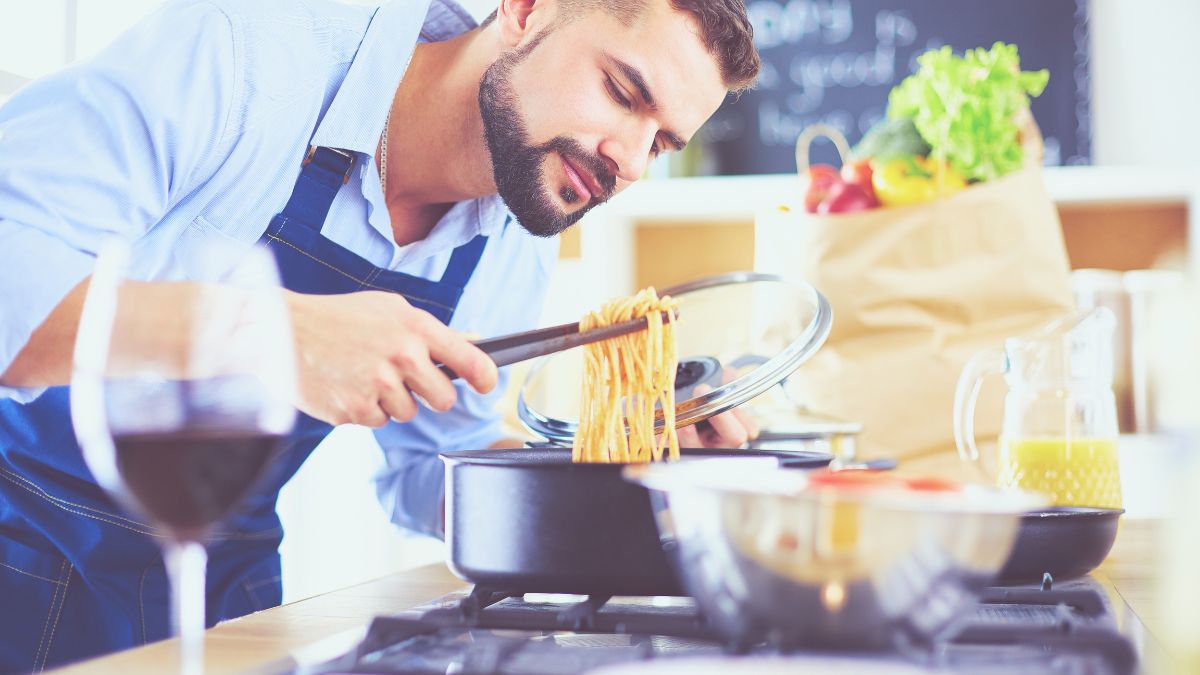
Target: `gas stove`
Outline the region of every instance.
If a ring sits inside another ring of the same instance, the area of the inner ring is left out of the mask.
[[[625,597],[525,595],[479,588],[447,596],[408,611],[374,619],[365,639],[354,650],[302,673],[604,673],[609,675],[687,671],[693,673],[761,672],[905,672],[1129,675],[1137,671],[1138,659],[1133,643],[1118,630],[1116,615],[1107,596],[1095,581],[1083,579],[1054,587],[1049,579],[1040,587],[988,588],[975,608],[949,636],[934,644],[900,644],[888,652],[794,651],[766,641],[754,645],[728,644],[709,628],[690,599],[677,597]]]

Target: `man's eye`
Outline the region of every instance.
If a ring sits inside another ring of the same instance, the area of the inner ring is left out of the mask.
[[[606,77],[606,86],[610,94],[619,105],[626,109],[632,109],[632,102],[623,94],[610,77]]]

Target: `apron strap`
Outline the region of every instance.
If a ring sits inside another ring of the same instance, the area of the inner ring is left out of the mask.
[[[461,289],[465,288],[481,258],[487,242],[487,236],[479,235],[454,250],[439,283]]]
[[[303,162],[301,172],[291,195],[281,214],[288,219],[297,220],[314,227],[319,231],[338,191],[349,179],[350,173],[355,163],[355,154],[346,151],[332,148],[313,146]]]

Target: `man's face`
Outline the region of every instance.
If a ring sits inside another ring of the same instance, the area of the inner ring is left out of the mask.
[[[586,212],[637,180],[655,155],[680,149],[720,104],[726,95],[717,61],[702,44],[698,27],[689,15],[673,10],[664,0],[651,0],[629,28],[601,10],[538,34],[491,65],[480,83],[479,100],[497,191],[522,225],[535,236],[554,236],[579,220]]]

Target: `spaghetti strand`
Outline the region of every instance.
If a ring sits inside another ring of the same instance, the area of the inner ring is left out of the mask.
[[[675,409],[674,390],[678,351],[674,313],[677,303],[668,296],[659,297],[652,286],[631,297],[615,299],[607,303],[597,312],[590,312],[580,321],[580,330],[588,330],[647,316],[647,330],[585,346],[584,375],[582,384],[579,426],[573,442],[572,458],[576,462],[611,463],[643,463],[667,458],[673,460],[679,457]],[[665,422],[662,434],[656,437],[654,428],[655,416],[659,409]]]

